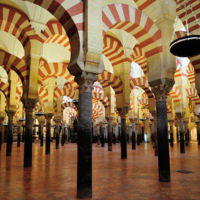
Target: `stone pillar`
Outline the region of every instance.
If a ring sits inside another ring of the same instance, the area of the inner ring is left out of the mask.
[[[0,117],[0,152],[1,150],[2,145],[3,141],[2,143],[3,133],[3,125],[4,117]]]
[[[8,125],[7,140],[7,145],[6,152],[6,156],[11,156],[12,149],[13,133],[13,120],[14,112],[10,111],[7,112],[8,118]]]
[[[137,138],[137,144],[139,147],[140,143],[140,125],[137,121],[136,126],[136,130],[137,134],[136,132]]]
[[[21,130],[22,122],[20,121],[18,121],[18,127],[17,140],[17,147],[20,147],[21,134]]]
[[[128,124],[126,124],[126,134],[127,142],[129,145],[129,135],[130,125]]]
[[[100,123],[100,135],[101,147],[104,147],[104,128],[102,127],[103,125],[104,124]]]
[[[55,119],[56,126],[55,130],[56,144],[56,149],[59,149],[59,145],[60,131],[60,127],[61,119]]]
[[[173,126],[174,120],[169,120],[170,128],[170,146],[173,147],[174,145],[174,141],[173,130]]]
[[[197,115],[198,119],[198,121],[196,121],[197,129],[197,137],[198,145],[200,145],[200,115]]]
[[[159,181],[162,182],[169,182],[170,180],[170,167],[169,150],[168,131],[167,113],[166,100],[166,96],[170,89],[171,88],[166,85],[165,85],[159,84],[161,85],[154,86],[152,89],[153,92],[155,96],[156,101],[157,121],[157,130],[158,136],[157,134],[158,144],[158,158],[159,176]],[[155,117],[154,120],[156,121]]]
[[[94,80],[95,82],[97,78],[94,74],[88,73],[83,72],[82,75],[79,75],[75,77],[75,81],[78,83],[79,87],[79,93],[78,116],[78,148],[77,177],[77,196],[80,198],[87,198],[92,196],[92,93]]]
[[[108,151],[112,151],[112,123],[114,118],[112,117],[106,117],[107,122],[108,122],[107,126],[108,132]]]
[[[24,143],[24,167],[31,167],[32,165],[32,144],[33,126],[33,110],[35,106],[35,100],[28,100],[23,102],[26,114],[25,128]]]
[[[185,119],[184,122],[184,126],[185,140],[185,146],[188,146],[189,142],[189,137],[188,136],[189,132],[188,125],[189,119]]]
[[[128,113],[128,109],[122,108],[124,109],[118,109],[119,114],[121,118],[121,159],[127,159],[127,140],[126,125],[126,114]]]
[[[135,129],[137,118],[136,120],[130,119],[130,120],[132,124],[132,150],[135,150],[136,148],[136,138],[135,140],[136,135],[136,133],[135,135],[136,131]]]
[[[180,153],[185,153],[185,149],[184,136],[184,119],[185,113],[183,112],[184,113],[178,112],[180,113],[176,113],[177,116],[179,120],[179,124],[180,134]]]
[[[44,115],[46,120],[46,145],[45,154],[50,154],[50,148],[51,134],[51,120],[53,116],[53,114],[51,113],[46,114]]]
[[[62,136],[61,145],[64,146],[66,138],[65,133],[65,123],[61,123],[62,131]]]
[[[151,111],[151,113],[154,118],[153,120],[154,124],[154,155],[157,156],[158,156],[158,144],[157,129],[157,115],[156,111]]]
[[[44,130],[44,128],[45,120],[43,119],[41,120],[39,120],[40,132],[40,146],[43,146]]]
[[[0,117],[0,152],[1,150],[2,143],[3,129],[3,125],[4,117]]]

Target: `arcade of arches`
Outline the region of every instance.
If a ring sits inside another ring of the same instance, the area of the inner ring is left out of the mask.
[[[181,8],[177,25],[174,30],[174,20],[179,10],[180,0],[84,0],[0,0],[0,139],[0,147],[6,144],[6,156],[12,156],[13,137],[17,136],[17,142],[19,147],[22,137],[22,127],[24,127],[24,167],[32,167],[32,142],[37,132],[42,146],[44,139],[45,153],[50,155],[50,144],[52,137],[56,142],[56,148],[59,148],[59,139],[64,145],[65,136],[69,137],[69,130],[74,128],[73,122],[77,120],[77,160],[77,196],[84,198],[92,195],[92,144],[95,134],[104,136],[108,143],[108,151],[112,151],[112,138],[114,133],[116,141],[121,142],[121,159],[127,159],[127,138],[132,141],[133,151],[144,139],[148,142],[154,139],[155,153],[158,158],[159,181],[164,182],[170,181],[169,145],[180,142],[180,153],[185,153],[185,146],[191,141],[200,141],[200,84],[198,80],[200,76],[200,60],[198,56],[186,58],[176,57],[169,52],[169,45],[174,31],[174,39],[184,36],[186,30],[184,9]],[[192,13],[196,13],[198,18],[200,11],[200,4],[198,0],[190,1],[191,7],[187,2],[189,28],[190,32],[196,34],[200,33],[199,25]],[[54,136],[52,126],[54,125]]]

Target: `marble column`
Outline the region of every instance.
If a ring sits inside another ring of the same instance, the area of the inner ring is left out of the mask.
[[[1,150],[2,144],[3,130],[3,125],[4,117],[0,117],[0,152]]]
[[[7,112],[8,118],[8,125],[7,140],[7,145],[6,152],[6,156],[11,156],[12,149],[13,133],[13,117],[15,112],[9,111]]]
[[[121,118],[121,159],[127,159],[127,140],[126,125],[126,115],[128,112],[128,107],[127,109],[125,108],[121,109],[118,109],[118,112]]]
[[[44,128],[45,120],[39,120],[40,134],[40,146],[43,146],[44,132]]]
[[[200,115],[197,115],[198,119],[198,121],[196,121],[197,129],[197,137],[198,145],[200,145]]]
[[[180,153],[185,153],[185,149],[184,134],[184,118],[185,114],[183,111],[182,113],[180,112],[175,114],[177,115],[177,116],[179,120],[179,124],[180,134]]]
[[[174,120],[170,120],[168,121],[170,125],[170,146],[173,147],[174,145],[174,141],[173,130],[173,126]]]
[[[18,126],[17,139],[17,147],[20,147],[21,135],[21,130],[22,122],[20,121],[18,121]]]
[[[137,144],[139,147],[140,143],[140,125],[137,121],[136,126],[136,130],[137,140]]]
[[[46,114],[44,115],[46,120],[46,145],[45,154],[50,154],[50,149],[51,135],[51,120],[53,116],[53,114],[51,113]]]
[[[154,130],[154,155],[157,156],[158,156],[158,143],[157,128],[157,112],[155,111],[151,111],[152,116],[153,116]]]
[[[75,80],[79,86],[78,89],[79,89],[79,93],[78,116],[78,143],[77,148],[78,148],[77,177],[77,197],[80,198],[88,198],[92,196],[92,96],[93,84],[97,79],[96,75],[89,73],[83,72],[82,74],[75,77]]]
[[[60,127],[61,119],[55,119],[56,127],[55,126],[55,130],[56,144],[55,142],[56,146],[55,145],[56,149],[59,149],[59,145],[60,133]]]
[[[189,119],[185,119],[184,122],[184,126],[185,140],[185,146],[188,146],[189,143],[188,138],[188,131],[189,133],[188,127]]]
[[[35,106],[35,100],[31,101],[32,100],[28,100],[23,102],[24,103],[25,113],[26,111],[25,127],[24,144],[24,167],[31,167],[32,165],[32,144],[33,126],[33,110]]]
[[[108,134],[108,151],[112,151],[112,127],[113,119],[115,118],[111,117],[106,117],[107,122],[108,122],[107,126]]]
[[[130,119],[130,120],[132,124],[132,150],[135,150],[136,148],[136,141],[135,136],[136,138],[136,132],[135,127],[136,129],[135,125],[136,127],[136,122],[137,118],[136,120]]]
[[[62,132],[62,136],[61,145],[64,146],[66,138],[65,133],[65,123],[61,123]]]
[[[163,84],[152,87],[152,90],[155,96],[156,102],[157,120],[154,118],[155,121],[157,121],[157,130],[158,150],[158,157],[159,177],[159,181],[162,182],[169,182],[170,180],[170,167],[169,150],[168,131],[167,113],[166,100],[167,96],[166,98],[167,93],[169,93],[170,89],[171,88],[166,85],[161,85]],[[155,117],[154,113],[153,116]]]
[[[104,124],[100,123],[100,135],[101,147],[104,147],[104,130],[103,125]]]

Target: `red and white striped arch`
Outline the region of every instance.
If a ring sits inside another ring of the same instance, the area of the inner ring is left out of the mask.
[[[97,110],[93,109],[92,110],[92,118],[94,122],[98,117],[98,113],[99,114]]]
[[[74,98],[75,94],[75,90],[71,90],[66,88],[61,88],[63,89],[56,89],[54,92],[54,98],[55,100],[59,98],[61,96],[66,96],[72,99]]]
[[[43,104],[47,102],[48,102],[48,94],[46,90],[45,91],[44,87],[41,87],[38,93],[38,95],[41,100]]]
[[[100,87],[96,85],[93,85],[93,92],[102,93],[103,93],[103,89]]]
[[[4,4],[0,4],[0,30],[3,31],[10,33],[12,35],[18,39],[21,43],[23,47],[27,47],[26,46],[34,34],[34,30],[32,29],[28,18],[25,14],[14,8],[6,5]]]
[[[147,8],[153,3],[157,0],[135,0],[136,5],[137,5],[139,10],[143,10]]]
[[[171,113],[172,111],[171,106],[167,103],[166,107],[167,105],[167,113]]]
[[[8,74],[10,70],[10,69],[14,70],[17,74],[21,80],[22,84],[26,79],[27,81],[27,66],[24,61],[13,55],[6,52],[0,50],[0,66],[1,66],[5,69]]]
[[[108,97],[107,97],[102,93],[92,92],[92,98],[96,100],[98,100],[103,104],[105,108],[110,106]]]
[[[174,85],[171,90],[167,95],[171,95],[172,98],[174,102],[180,102],[181,100],[181,93],[176,85]]]
[[[115,92],[115,94],[119,94],[123,92],[123,88],[122,87],[123,85],[121,80],[115,75],[105,70],[102,73],[97,76],[98,83],[99,82],[102,86],[104,88],[110,86],[112,87]]]
[[[63,110],[68,107],[72,107],[73,109],[77,110],[77,109],[73,102],[71,101],[72,102],[67,102],[61,105],[61,110]]]
[[[162,38],[161,32],[155,23],[146,15],[139,10],[135,8],[128,5],[122,4],[112,4],[103,7],[102,15],[103,21],[103,35],[105,35],[108,30],[111,29],[120,29],[125,31],[129,33],[135,37],[139,42],[142,48],[144,48],[145,53],[146,57],[149,57],[158,53],[162,52],[162,43],[161,36]]]
[[[76,63],[79,58],[80,49],[81,43],[80,38],[82,38],[83,22],[83,2],[81,1],[78,2],[73,0],[66,1],[50,0],[25,0],[23,1],[28,1],[42,7],[48,11],[61,23],[69,38],[71,49],[71,63]],[[70,70],[75,73],[80,72],[80,69],[78,65],[76,65],[76,69],[74,69],[74,65]],[[68,5],[70,5],[71,2],[74,6],[69,8]],[[82,32],[80,34],[79,30],[80,31]],[[76,2],[75,4],[73,3]],[[80,23],[78,22],[81,21]]]
[[[147,80],[143,77],[139,77],[141,78],[134,78],[130,80],[130,88],[132,89],[136,86],[137,86],[143,89],[146,93],[149,99],[150,98],[154,98],[154,96],[151,90],[150,85],[149,85]]]
[[[77,84],[74,80],[74,76],[72,76],[69,72],[67,68],[68,67],[68,63],[49,63],[45,62],[44,65],[39,68],[38,73],[38,83],[41,84],[42,84],[42,80],[46,80],[48,77],[52,77],[57,78],[59,76],[60,76],[66,79],[72,86],[75,90],[78,86]]]
[[[133,50],[133,52],[130,56],[129,58],[132,59],[130,60],[138,64],[142,69],[145,75],[146,73],[147,75],[147,62],[145,54],[141,46],[140,45],[136,45]]]
[[[148,109],[148,99],[142,98],[140,99],[138,99],[138,105],[143,105],[147,107]]]
[[[102,113],[103,115],[103,111],[102,107],[97,104],[92,103],[94,104],[92,104],[92,109],[94,109],[99,112],[97,113],[101,115]]]
[[[7,98],[9,95],[9,84],[7,83],[5,83],[0,80],[0,89],[4,95],[6,99],[7,99]]]
[[[188,78],[191,85],[195,83],[195,77],[194,68],[191,62],[188,64]]]
[[[65,112],[66,115],[69,115],[69,117],[76,116],[77,116],[77,111],[73,108],[68,107]]]
[[[198,25],[190,7],[187,1],[186,0],[187,10],[187,15],[189,31],[190,32],[194,31],[199,29],[199,25]],[[186,23],[186,18],[185,16],[186,14],[184,6],[184,2],[183,0],[176,0],[174,1],[178,4],[176,6],[176,10],[177,16],[180,8],[180,5],[181,1],[182,1],[182,8],[181,8],[179,17],[182,22],[184,25],[185,27]],[[196,0],[189,0],[189,2],[192,8],[196,15],[197,19],[199,19],[200,17],[200,2]]]
[[[189,58],[191,62],[194,67],[195,74],[199,74],[200,72],[200,59],[199,55],[195,56]]]
[[[105,36],[103,42],[104,40],[104,45],[102,54],[108,58],[112,65],[113,66],[123,63],[126,57],[124,54],[123,48],[121,42],[115,38],[114,38],[110,36]],[[131,62],[130,59],[127,58],[129,62]]]
[[[188,98],[192,98],[190,99],[197,105],[199,105],[200,103],[200,99],[197,93],[197,90],[194,88],[186,88],[186,93]]]

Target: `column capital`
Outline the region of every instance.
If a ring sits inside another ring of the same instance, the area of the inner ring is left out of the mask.
[[[44,113],[45,119],[48,121],[46,122],[50,122],[54,114],[50,113],[46,113],[45,115]]]
[[[176,115],[177,116],[179,120],[184,120],[185,112],[177,112]]]
[[[13,111],[7,111],[8,118],[9,120],[13,120],[13,118],[15,114],[15,112]]]
[[[155,96],[156,102],[159,102],[166,101],[166,97],[167,99],[166,95],[170,92],[171,88],[170,86],[161,84],[159,85],[154,86],[153,85],[152,90]]]
[[[114,119],[114,117],[106,117],[106,119],[108,123],[108,124],[112,124],[112,123]]]
[[[128,114],[129,108],[128,107],[125,107],[121,108],[117,108],[117,110],[119,114],[122,119],[126,119],[126,115]]]
[[[23,104],[26,111],[26,113],[32,113],[34,108],[35,108],[35,107],[37,100],[38,99],[22,99]]]
[[[93,84],[97,79],[97,75],[92,73],[81,72],[83,73],[81,75],[77,75],[75,78],[75,83],[76,81],[79,86],[78,88],[79,90],[79,94],[83,93],[84,92],[92,92],[93,88]]]
[[[171,127],[173,125],[174,121],[175,120],[168,120],[168,122],[170,125]]]

